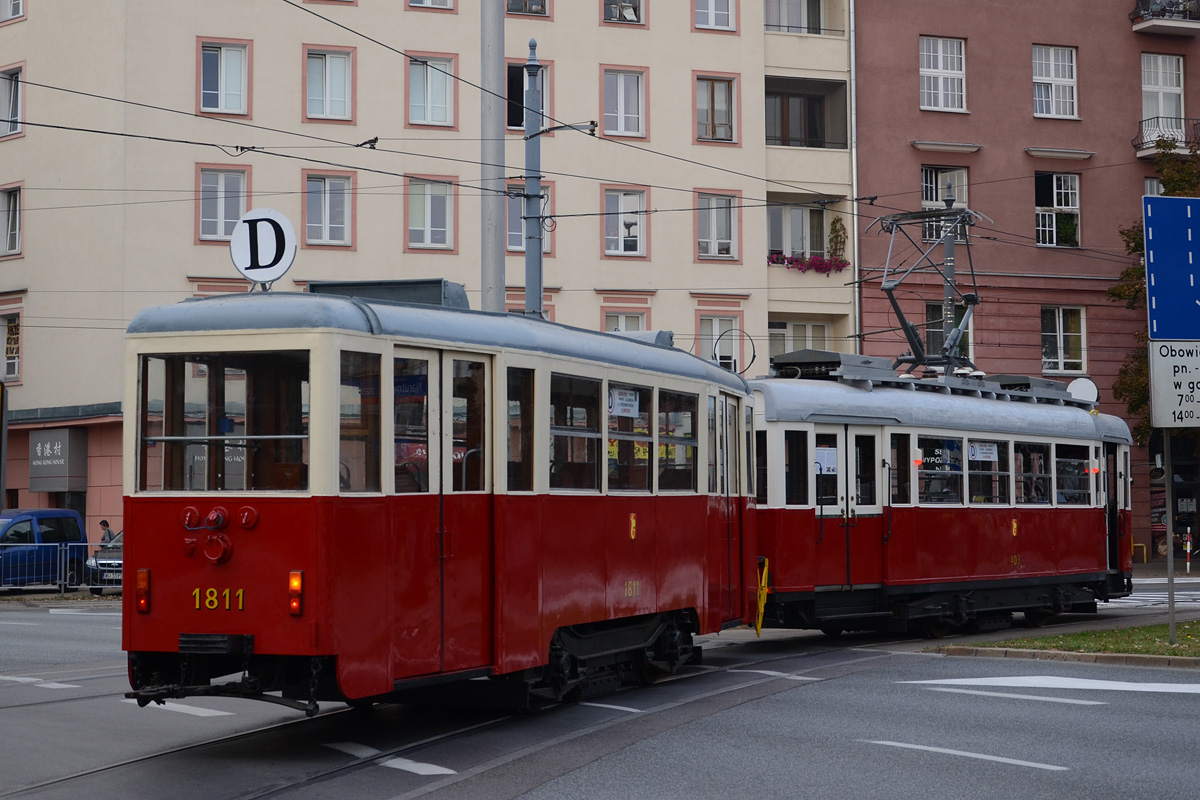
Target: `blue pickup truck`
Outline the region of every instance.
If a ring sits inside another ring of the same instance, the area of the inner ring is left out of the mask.
[[[77,512],[63,509],[7,509],[0,512],[0,586],[56,585],[61,589],[78,587],[81,583],[88,546],[81,517]]]

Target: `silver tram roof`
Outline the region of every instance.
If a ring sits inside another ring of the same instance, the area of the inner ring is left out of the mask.
[[[914,378],[898,376],[887,359],[805,350],[776,360],[785,364],[780,373],[804,376],[753,379],[749,386],[762,396],[762,411],[767,422],[839,423],[907,426],[930,429],[987,432],[1008,435],[1093,439],[1130,444],[1132,440],[1127,424],[1118,417],[1095,412],[1094,403],[1074,398],[1061,382],[1007,375],[984,377],[939,376],[935,378]]]
[[[448,346],[503,348],[579,359],[702,380],[745,395],[749,390],[745,379],[680,349],[611,333],[587,330],[526,316],[324,294],[270,292],[221,295],[188,299],[176,304],[147,307],[136,315],[127,328],[127,334],[182,334],[192,332],[224,332],[305,329],[332,329],[442,343]]]

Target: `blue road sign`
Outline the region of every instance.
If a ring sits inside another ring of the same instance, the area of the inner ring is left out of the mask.
[[[1150,340],[1200,340],[1200,225],[1200,198],[1147,196],[1143,200],[1149,324]]]

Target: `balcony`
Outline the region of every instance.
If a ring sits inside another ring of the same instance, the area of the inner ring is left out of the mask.
[[[1133,11],[1129,14],[1133,32],[1181,36],[1194,36],[1200,33],[1200,4],[1195,0],[1138,0]]]
[[[1157,142],[1161,139],[1173,140],[1176,144],[1177,150],[1183,153],[1188,152],[1193,145],[1200,145],[1200,136],[1197,131],[1200,126],[1200,119],[1168,117],[1154,117],[1140,121],[1139,134],[1130,141],[1137,152],[1137,158],[1153,158],[1157,153]]]

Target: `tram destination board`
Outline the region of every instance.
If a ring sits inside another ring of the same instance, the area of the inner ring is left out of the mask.
[[[1200,342],[1190,340],[1186,341],[1150,341],[1151,425],[1157,428],[1200,427]]]

